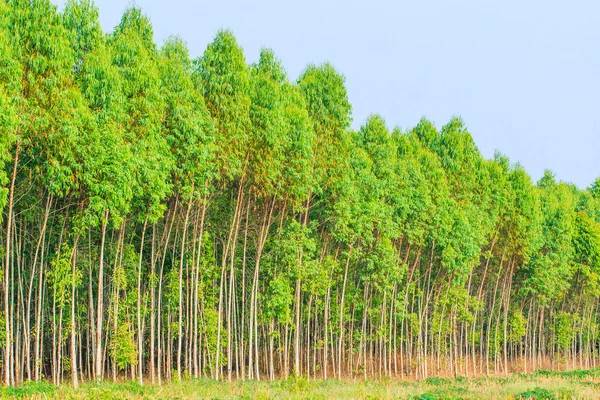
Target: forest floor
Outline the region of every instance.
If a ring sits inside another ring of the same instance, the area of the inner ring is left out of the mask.
[[[465,378],[447,379],[430,378],[425,380],[412,382],[396,380],[348,381],[331,380],[321,381],[308,381],[304,379],[292,379],[269,382],[242,381],[227,383],[208,379],[192,380],[160,386],[154,385],[141,386],[133,382],[90,384],[84,384],[77,390],[65,385],[59,387],[43,382],[31,383],[15,388],[3,388],[0,398],[45,399],[183,399],[411,399],[415,400],[450,399],[557,399],[600,399],[600,370],[584,371],[557,372],[539,371],[533,374],[514,374],[508,377],[469,379]]]

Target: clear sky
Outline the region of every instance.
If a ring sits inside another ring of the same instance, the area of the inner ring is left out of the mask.
[[[389,127],[412,128],[424,115],[440,127],[454,115],[461,116],[485,157],[491,158],[496,150],[521,163],[536,181],[547,167],[559,178],[585,188],[600,174],[600,0],[418,0],[306,0],[293,2],[277,0],[221,0],[215,1],[137,0],[136,4],[142,8],[152,21],[158,45],[171,34],[177,34],[187,41],[192,57],[200,56],[219,28],[231,29],[244,49],[248,62],[256,61],[261,47],[270,47],[282,61],[291,79],[295,80],[307,64],[328,61],[346,77],[349,98],[353,106],[353,127],[358,128],[371,113],[378,113],[385,118]],[[103,28],[108,32],[118,23],[127,1],[96,0]],[[62,6],[65,0],[52,0]]]

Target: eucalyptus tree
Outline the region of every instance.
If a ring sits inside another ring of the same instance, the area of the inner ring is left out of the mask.
[[[440,295],[443,291],[444,280],[440,263],[444,243],[451,234],[452,224],[452,206],[448,178],[439,157],[435,152],[440,140],[440,134],[431,122],[422,119],[414,129],[404,134],[396,129],[394,134],[399,160],[396,170],[400,181],[404,183],[396,195],[394,216],[402,230],[402,238],[398,245],[404,267],[408,269],[404,283],[405,289],[397,310],[399,322],[400,371],[401,375],[409,372],[405,365],[411,362],[413,341],[409,338],[422,335],[423,348],[420,355],[424,360],[422,374],[426,377],[429,373],[428,356],[436,353],[439,361],[442,338],[445,340],[449,332],[436,322],[445,314],[444,300]],[[421,301],[422,306],[415,311],[415,298]],[[427,349],[430,342],[432,349]],[[423,294],[420,300],[418,294]],[[419,330],[415,336],[415,329]]]
[[[260,378],[258,359],[259,344],[258,339],[258,300],[260,280],[260,268],[264,247],[273,219],[274,210],[285,193],[280,190],[283,179],[282,168],[285,161],[284,157],[285,121],[283,113],[282,86],[287,79],[281,64],[271,50],[262,49],[258,63],[251,66],[250,73],[249,100],[250,98],[249,116],[251,124],[250,135],[252,148],[248,155],[248,172],[250,195],[253,199],[248,199],[248,208],[251,201],[259,217],[260,225],[257,225],[256,250],[254,272],[251,276],[250,297],[248,320],[248,376]],[[245,289],[245,271],[242,271],[242,293]],[[244,237],[247,237],[249,223],[245,223]],[[228,365],[228,376],[231,380],[231,370]],[[245,298],[240,307],[244,308]],[[228,345],[228,357],[231,352]],[[268,375],[272,377],[272,369]],[[242,326],[247,322],[242,320]],[[230,289],[230,296],[234,293]]]
[[[148,223],[152,224],[162,216],[166,207],[165,200],[172,190],[170,181],[173,158],[162,124],[165,106],[161,90],[161,79],[159,67],[159,54],[153,39],[152,27],[147,17],[137,7],[131,7],[125,11],[121,21],[109,38],[109,42],[113,50],[113,62],[122,78],[122,89],[125,100],[125,139],[130,144],[132,153],[136,155],[131,164],[133,180],[131,186],[133,193],[131,208],[135,222],[142,223],[139,252],[139,262],[137,286],[137,308],[138,378],[143,383],[143,366],[142,347],[144,334],[142,320],[142,284],[141,279],[145,234]],[[99,297],[98,318],[101,318],[101,297]]]
[[[461,119],[455,117],[440,129],[424,118],[412,129],[390,131],[381,117],[372,114],[356,132],[350,129],[351,109],[343,77],[330,64],[309,65],[293,83],[272,50],[263,49],[251,66],[231,31],[219,31],[202,56],[192,62],[184,40],[171,36],[159,49],[154,42],[152,25],[139,8],[129,6],[114,31],[106,35],[99,26],[98,10],[90,0],[69,0],[61,14],[46,0],[8,0],[0,4],[0,190],[4,311],[1,315],[4,381],[8,384],[49,376],[58,384],[68,372],[75,386],[82,380],[126,376],[141,383],[204,376],[227,379],[343,376],[424,378],[444,374],[475,376],[541,368],[585,368],[599,365],[598,296],[600,288],[600,196],[598,180],[585,190],[557,180],[548,171],[536,186],[521,166],[500,154],[485,160]]]
[[[314,136],[312,163],[312,169],[313,183],[305,196],[304,205],[304,224],[308,225],[311,210],[316,218],[326,218],[326,214],[333,209],[336,196],[334,192],[338,178],[347,172],[350,143],[348,132],[351,120],[351,106],[349,102],[345,85],[345,78],[341,75],[329,64],[324,64],[320,66],[310,65],[303,72],[298,80],[298,85],[305,99],[306,107],[311,123]],[[324,301],[323,320],[325,321],[323,333],[323,376],[327,378],[329,357],[328,353],[330,305],[331,288],[327,288]],[[321,239],[326,254],[328,247],[325,243],[329,240],[324,231]],[[316,204],[319,208],[313,208]]]
[[[539,239],[538,250],[531,258],[524,271],[526,275],[521,288],[522,293],[530,297],[530,303],[528,313],[528,322],[530,334],[528,336],[528,349],[533,369],[537,368],[546,354],[545,350],[548,344],[544,332],[547,320],[555,302],[561,301],[568,288],[569,282],[574,272],[572,260],[573,254],[572,242],[573,230],[574,207],[572,195],[566,184],[557,182],[551,172],[545,171],[544,175],[537,184],[540,191],[540,210],[542,215]]]
[[[67,28],[71,46],[75,53],[73,64],[73,76],[85,99],[87,107],[92,117],[80,134],[87,146],[81,153],[83,167],[80,172],[82,184],[80,201],[88,206],[77,210],[77,239],[87,226],[94,226],[102,219],[102,232],[105,232],[108,204],[120,205],[123,210],[129,196],[118,187],[126,187],[125,181],[118,182],[118,174],[114,174],[116,164],[126,160],[120,138],[115,134],[120,107],[116,107],[120,93],[116,71],[112,68],[109,52],[105,42],[105,38],[98,19],[98,9],[89,1],[67,1],[63,15],[63,24]],[[77,330],[75,316],[75,286],[73,284],[71,298],[71,369],[74,386],[78,385],[78,365],[76,352]],[[77,240],[75,240],[72,261],[72,276],[77,273]],[[91,295],[92,269],[90,268],[89,282]],[[115,156],[111,161],[104,154],[111,154]],[[104,257],[101,253],[99,264],[103,265]],[[94,329],[92,320],[88,334]],[[113,215],[119,215],[115,211],[113,205]],[[112,188],[108,189],[114,177]],[[94,305],[90,300],[90,310]],[[81,365],[83,360],[78,360]]]
[[[174,161],[173,174],[172,178],[175,194],[181,203],[188,203],[184,226],[179,271],[179,299],[177,369],[180,378],[182,369],[181,362],[183,331],[183,279],[185,239],[191,205],[200,204],[201,214],[199,232],[194,232],[199,238],[199,249],[202,244],[208,200],[215,178],[215,170],[213,166],[214,152],[214,125],[206,107],[203,96],[197,89],[192,78],[192,65],[186,45],[178,37],[170,37],[161,48],[160,74],[165,104],[165,113],[163,121],[163,129],[168,141]],[[194,375],[199,376],[198,358],[197,303],[194,307],[194,327],[193,331],[194,343]],[[154,329],[151,325],[151,368],[154,372]],[[198,290],[199,271],[196,267],[194,282],[190,283],[194,292]],[[151,288],[153,300],[155,288]],[[197,302],[197,292],[193,298]],[[142,351],[141,341],[139,351]]]
[[[84,131],[87,147],[83,155],[84,163],[81,173],[84,189],[82,201],[85,207],[81,212],[81,227],[90,229],[100,226],[100,241],[98,261],[97,297],[95,307],[92,295],[92,268],[90,268],[89,287],[90,333],[93,337],[88,342],[96,348],[91,358],[94,363],[94,377],[101,379],[103,372],[103,357],[102,345],[104,310],[104,277],[106,234],[111,220],[114,225],[120,225],[124,218],[131,210],[134,193],[131,183],[134,179],[133,148],[127,137],[127,111],[123,75],[114,61],[116,48],[107,39],[100,27],[97,9],[88,1],[68,2],[63,16],[66,26],[70,31],[71,43],[77,54],[73,65],[74,77],[87,101],[88,107],[93,116],[93,123]],[[96,314],[92,311],[96,307]]]
[[[55,6],[45,1],[26,2],[22,1],[12,1],[7,3],[9,7],[10,27],[16,44],[20,50],[15,56],[23,69],[18,96],[20,116],[14,153],[13,182],[19,169],[24,176],[19,181],[25,193],[34,187],[34,193],[48,199],[44,221],[40,229],[40,239],[44,236],[49,208],[53,198],[64,199],[70,196],[80,185],[78,173],[82,167],[80,130],[88,123],[89,115],[86,111],[84,99],[71,77],[75,54],[69,42],[69,37]],[[24,329],[28,347],[30,343],[30,305],[34,276],[38,276],[38,309],[36,317],[35,377],[40,378],[39,365],[42,338],[40,337],[43,277],[43,263],[40,262],[38,274],[35,255],[30,277],[28,302]],[[6,355],[8,360],[16,361],[10,353],[13,335],[7,323]],[[5,293],[8,297],[9,263],[8,258],[5,267]],[[29,361],[30,350],[28,348],[26,367],[30,378],[32,378]],[[13,218],[13,204],[10,200],[8,212],[9,222]],[[11,223],[7,227],[7,238],[11,236]],[[26,196],[20,196],[25,201],[37,201]],[[14,383],[15,377],[5,376],[6,380]],[[10,252],[10,238],[7,243],[7,258]],[[4,365],[12,370],[10,361]],[[8,307],[5,300],[5,311],[8,315]],[[36,253],[40,250],[39,240]],[[16,190],[13,184],[12,194]],[[17,168],[20,163],[24,168]]]
[[[19,103],[15,100],[19,99],[21,89],[18,85],[22,71],[12,44],[13,38],[10,33],[12,25],[9,14],[12,10],[3,2],[0,6],[0,62],[2,66],[0,74],[0,107],[2,114],[0,121],[0,167],[0,209],[4,209],[8,200],[6,246],[5,250],[3,284],[4,298],[4,308],[3,321],[6,338],[4,361],[5,369],[5,382],[10,385],[11,379],[9,372],[10,362],[10,345],[7,339],[10,337],[10,325],[8,319],[8,307],[8,291],[9,287],[8,274],[10,259],[10,251],[12,211],[14,202],[14,190],[20,145],[19,141]],[[13,166],[10,180],[5,171],[5,166],[12,162]]]
[[[333,234],[345,232],[338,240],[345,242],[348,247],[341,286],[339,310],[339,333],[337,353],[337,374],[341,379],[342,371],[343,351],[346,319],[344,305],[349,263],[354,264],[356,269],[352,275],[356,276],[360,279],[354,283],[356,295],[359,289],[369,294],[364,300],[362,313],[377,316],[368,321],[364,317],[361,329],[365,337],[367,322],[377,334],[371,341],[379,350],[382,359],[388,357],[388,352],[391,348],[388,333],[391,326],[387,306],[402,280],[404,271],[396,246],[401,237],[401,228],[394,216],[397,190],[400,184],[397,173],[397,156],[396,145],[382,118],[378,116],[371,116],[355,136],[351,160],[353,174],[350,179],[355,183],[350,195],[337,203],[336,210],[347,200],[350,213],[346,229],[332,229]],[[347,353],[352,353],[352,342]],[[363,366],[365,373],[367,367],[363,359]],[[385,371],[389,369],[385,360]]]
[[[508,201],[499,225],[499,229],[494,238],[495,250],[489,251],[496,253],[495,257],[501,261],[505,259],[510,260],[507,274],[508,288],[503,291],[502,298],[505,305],[504,320],[504,339],[503,337],[505,371],[507,370],[508,356],[508,345],[521,345],[521,351],[524,330],[523,326],[524,320],[522,306],[512,300],[521,300],[518,295],[522,280],[516,277],[522,277],[522,271],[529,264],[531,259],[539,250],[542,218],[539,199],[539,193],[530,178],[519,164],[509,167],[508,176]],[[484,288],[484,282],[482,281],[480,291]],[[509,323],[509,312],[511,315]]]
[[[249,375],[259,377],[257,350],[258,350],[258,299],[260,280],[260,263],[271,225],[278,213],[282,224],[290,209],[293,215],[300,215],[301,203],[310,184],[310,165],[308,161],[312,148],[312,132],[304,101],[298,87],[289,82],[284,69],[271,50],[262,49],[258,62],[251,67],[250,112],[250,119],[252,123],[252,151],[249,158],[250,191],[261,217],[257,229],[255,265],[250,295],[249,332]],[[300,336],[299,309],[294,310],[295,331],[294,352],[295,368],[299,367]],[[299,266],[308,260],[303,254],[302,245],[298,244],[300,251],[294,255]],[[300,290],[300,277],[296,273],[295,280],[296,292],[294,296],[299,302]],[[269,376],[273,379],[273,371],[271,367]],[[269,330],[273,330],[273,324],[271,319]],[[271,347],[269,358],[273,357]]]
[[[250,104],[250,69],[246,63],[244,55],[231,31],[220,31],[206,49],[202,57],[195,61],[196,69],[194,75],[205,101],[206,106],[215,124],[215,165],[222,185],[232,191],[225,191],[225,196],[231,195],[234,200],[233,211],[229,217],[231,221],[228,228],[222,232],[221,272],[217,327],[217,348],[215,356],[215,379],[219,378],[222,357],[220,348],[222,325],[226,300],[224,296],[227,291],[225,284],[227,263],[230,262],[229,293],[234,293],[234,261],[237,238],[243,207],[251,145],[250,140],[251,135]],[[231,330],[227,329],[228,351],[230,356]],[[229,318],[227,327],[231,328]]]

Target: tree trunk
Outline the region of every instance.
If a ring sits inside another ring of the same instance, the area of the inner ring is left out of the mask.
[[[72,382],[75,389],[77,389],[79,385],[78,379],[77,350],[76,344],[77,344],[75,311],[76,305],[76,295],[77,251],[78,237],[76,237],[74,241],[72,257],[72,265],[71,278],[72,282],[71,289],[71,338],[70,348],[71,352],[71,366]]]
[[[102,223],[101,243],[99,264],[98,283],[97,317],[96,330],[96,351],[95,380],[98,382],[102,380],[102,375],[103,371],[102,364],[103,360],[102,345],[103,312],[103,292],[104,270],[104,254],[106,231],[108,220],[108,209],[103,214]]]
[[[145,220],[143,225],[139,255],[138,273],[137,292],[137,316],[138,360],[138,374],[139,384],[143,386],[143,331],[141,313],[142,304],[141,301],[141,297],[142,265],[142,261],[145,235],[147,224],[147,220]]]
[[[11,234],[14,199],[14,192],[21,141],[17,142],[9,192],[8,208],[7,212],[5,260],[4,281],[4,304],[5,326],[5,356],[4,360],[5,378],[5,384],[9,386],[13,383],[11,376],[12,367],[11,358],[12,339],[11,334],[11,324],[9,318],[10,313],[9,304],[9,295],[10,281],[9,283],[10,269],[11,241]]]

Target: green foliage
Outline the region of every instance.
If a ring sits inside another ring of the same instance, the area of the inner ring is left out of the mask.
[[[532,257],[528,267],[528,276],[523,289],[533,294],[544,304],[552,300],[558,300],[564,295],[568,287],[568,283],[574,272],[572,261],[573,250],[572,243],[574,214],[573,197],[567,185],[563,183],[556,183],[550,173],[547,171],[538,184],[541,190],[541,212],[543,216],[539,241],[539,249]]]
[[[509,343],[513,344],[517,344],[521,342],[522,338],[525,336],[527,327],[527,321],[526,319],[520,310],[516,310],[511,313],[509,324],[509,334],[508,339]]]
[[[117,331],[111,334],[109,347],[111,356],[115,361],[120,369],[124,369],[128,366],[137,364],[137,349],[134,340],[134,333],[129,323],[124,322],[118,325]]]
[[[131,183],[133,179],[132,154],[133,150],[125,135],[126,105],[123,89],[123,78],[117,66],[113,64],[113,55],[115,48],[105,41],[105,36],[100,27],[97,10],[90,2],[83,1],[71,1],[66,5],[63,19],[65,27],[69,29],[68,35],[76,54],[73,63],[74,78],[78,84],[93,118],[82,129],[82,140],[86,145],[82,146],[80,156],[82,160],[80,179],[85,191],[84,201],[88,204],[83,213],[82,224],[99,225],[107,210],[115,223],[119,223],[130,211],[132,198],[134,194]]]
[[[294,377],[273,381],[243,381],[221,382],[205,378],[184,381],[142,386],[136,382],[128,382],[83,384],[79,389],[75,390],[68,385],[55,386],[45,382],[30,382],[19,387],[3,389],[2,398],[34,398],[39,397],[53,399],[148,399],[171,398],[265,399],[274,398],[305,399],[343,399],[347,398],[374,399],[517,399],[521,398],[538,399],[565,399],[586,398],[595,385],[592,381],[581,380],[576,377],[571,378],[568,373],[558,373],[551,375],[532,374],[505,378],[451,379],[431,379],[407,382],[396,380],[374,380],[349,382],[344,380],[310,380]]]
[[[158,53],[152,37],[152,29],[149,21],[137,7],[127,9],[121,21],[109,39],[109,43],[113,49],[112,60],[122,78],[122,90],[125,101],[125,116],[126,140],[135,156],[131,161],[130,167],[133,180],[130,184],[133,191],[133,211],[140,214],[140,220],[147,219],[152,222],[158,219],[165,210],[164,200],[171,190],[169,179],[173,163],[167,140],[162,131],[162,122],[164,110],[164,100],[161,94],[161,83],[158,65]]]
[[[82,277],[81,271],[76,269],[74,275],[72,271],[72,249],[66,245],[63,245],[60,252],[50,264],[50,268],[47,272],[47,279],[53,290],[54,300],[59,308],[64,308],[71,300],[71,290],[72,286],[78,287],[81,283]]]
[[[19,136],[16,140],[22,145],[23,160],[33,176],[33,180],[42,185],[53,195],[64,196],[78,186],[78,173],[82,167],[78,154],[81,146],[79,131],[86,122],[87,116],[81,92],[73,83],[71,77],[75,54],[69,42],[69,36],[54,5],[45,0],[27,1],[16,0],[7,2],[11,10],[8,14],[10,30],[14,36],[13,45],[20,50],[14,55],[14,59],[24,71],[20,80],[19,93],[15,98],[19,106]]]
[[[160,51],[161,58],[160,65],[161,89],[164,95],[165,105],[164,117],[162,121],[163,129],[167,136],[172,155],[174,159],[173,179],[177,190],[187,197],[191,195],[207,194],[206,182],[214,179],[214,125],[201,95],[196,89],[190,73],[192,66],[186,45],[180,38],[171,37],[164,44]]]
[[[554,400],[558,399],[553,393],[546,389],[538,387],[521,393],[518,397],[519,399]]]
[[[202,57],[194,61],[195,69],[194,78],[200,91],[204,97],[206,106],[215,124],[216,130],[215,142],[216,146],[216,165],[219,175],[231,179],[239,177],[245,168],[246,159],[249,148],[249,140],[251,125],[249,116],[250,102],[249,92],[250,88],[250,70],[246,63],[244,55],[231,31],[220,31],[206,49]]]
[[[43,398],[51,397],[57,389],[57,387],[45,381],[41,381],[35,382],[31,381],[17,387],[3,387],[0,395],[3,398],[36,398],[34,397]]]
[[[21,66],[17,60],[16,52],[13,46],[12,40],[9,10],[8,6],[4,2],[0,6],[0,111],[0,131],[4,133],[0,137],[0,209],[4,208],[8,191],[6,187],[9,180],[4,165],[12,159],[12,152],[14,143],[16,139],[16,132],[19,121],[18,109],[19,91],[18,83],[21,72]]]
[[[328,398],[328,383],[313,383],[314,378],[331,372],[354,379],[358,375],[432,376],[437,373],[462,374],[502,373],[551,361],[571,366],[597,359],[600,283],[600,178],[584,191],[560,181],[548,170],[536,185],[522,168],[500,153],[485,160],[463,121],[456,116],[440,129],[424,118],[412,129],[389,128],[382,116],[372,115],[354,132],[350,127],[352,110],[343,76],[329,64],[310,65],[292,82],[274,52],[264,48],[251,66],[232,31],[220,30],[199,59],[191,60],[185,41],[172,36],[157,48],[150,20],[134,5],[127,8],[118,25],[108,34],[101,30],[98,8],[89,0],[68,0],[62,13],[48,0],[8,0],[0,3],[0,216],[11,216],[11,225],[0,224],[2,296],[9,301],[0,317],[0,343],[17,380],[50,374],[56,382],[72,371],[90,375],[97,332],[102,353],[122,371],[138,363],[145,381],[151,359],[160,364],[162,379],[174,372],[183,377],[240,372],[247,378],[288,376],[297,367],[301,373],[263,396],[269,398],[319,389],[315,397]],[[462,380],[428,380],[418,391],[404,394],[453,398],[466,394]],[[109,397],[115,387],[89,386],[90,397]],[[378,388],[365,383],[363,389],[383,398],[388,382]],[[259,383],[252,382],[241,392],[252,397]],[[10,213],[6,203],[13,178],[15,184]],[[141,396],[153,392],[131,385],[131,393]],[[365,397],[342,387],[347,397]],[[105,318],[101,332],[95,331],[99,319]],[[64,332],[75,323],[74,338]]]
[[[266,300],[264,317],[268,320],[275,318],[281,324],[291,323],[291,307],[293,299],[293,294],[289,279],[283,276],[279,276],[270,281],[268,292],[266,295],[267,299]]]
[[[566,351],[571,347],[573,339],[580,329],[579,324],[579,315],[565,312],[559,312],[554,318],[554,324],[552,329],[555,336],[555,341],[559,349]]]
[[[600,224],[592,219],[588,213],[580,211],[575,215],[573,241],[574,259],[577,270],[583,282],[586,293],[592,296],[596,297],[600,295]]]
[[[347,133],[351,120],[351,106],[348,100],[345,85],[345,78],[341,75],[329,64],[324,64],[320,66],[309,65],[298,79],[298,84],[306,102],[306,108],[312,124],[312,129],[315,133],[313,174],[315,181],[315,190],[319,193],[329,186],[338,174],[342,172],[345,165],[344,159],[345,153],[344,149],[347,145]]]

